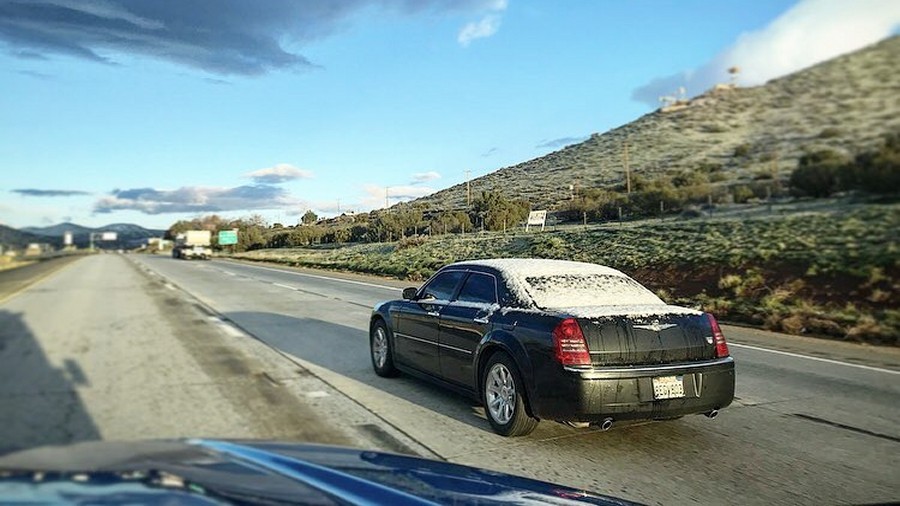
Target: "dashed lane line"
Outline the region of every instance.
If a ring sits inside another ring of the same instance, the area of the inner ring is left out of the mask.
[[[400,290],[396,287],[366,282],[318,275],[312,274],[272,268],[253,265],[241,264],[235,264],[245,268],[257,269],[306,277],[317,279],[358,285],[393,291]]]

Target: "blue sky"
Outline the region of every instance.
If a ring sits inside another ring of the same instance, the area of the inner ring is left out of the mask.
[[[260,214],[272,222],[295,223],[307,208],[328,216],[340,209],[362,211],[383,206],[386,185],[391,203],[420,196],[463,181],[467,169],[477,176],[542,155],[627,122],[655,109],[657,96],[674,93],[682,85],[691,96],[726,78],[724,68],[741,65],[741,85],[753,85],[888,37],[900,27],[900,2],[885,0],[758,0],[742,2],[700,1],[377,0],[307,1],[181,0],[173,3],[125,0],[0,0],[0,222],[17,228],[71,221],[90,226],[126,221],[163,229],[177,220],[214,212],[228,217]]]

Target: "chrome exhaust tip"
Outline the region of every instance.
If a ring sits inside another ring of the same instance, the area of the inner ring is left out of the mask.
[[[714,409],[706,413],[703,414],[710,419],[714,419],[718,416],[719,412],[719,410],[718,409]]]
[[[612,427],[613,423],[613,419],[611,418],[606,418],[601,422],[600,427],[602,431],[607,431]]]

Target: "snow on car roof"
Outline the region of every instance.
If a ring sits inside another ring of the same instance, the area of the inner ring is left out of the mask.
[[[549,259],[521,258],[500,258],[459,262],[460,264],[479,265],[495,268],[505,276],[510,278],[522,276],[528,277],[573,274],[587,274],[592,273],[625,276],[622,272],[612,268],[596,264],[572,261]]]
[[[485,266],[498,270],[506,280],[510,289],[519,300],[546,309],[565,309],[569,311],[578,307],[619,306],[624,305],[657,306],[666,304],[657,296],[620,271],[602,265],[570,261],[547,259],[505,258],[460,262],[460,264]]]

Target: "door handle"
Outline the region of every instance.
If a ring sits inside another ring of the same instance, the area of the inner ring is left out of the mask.
[[[428,311],[426,314],[429,316],[433,317],[437,317],[439,316],[439,312],[435,311]]]
[[[487,317],[478,317],[473,319],[473,322],[480,324],[485,324],[489,323],[489,321]]]

